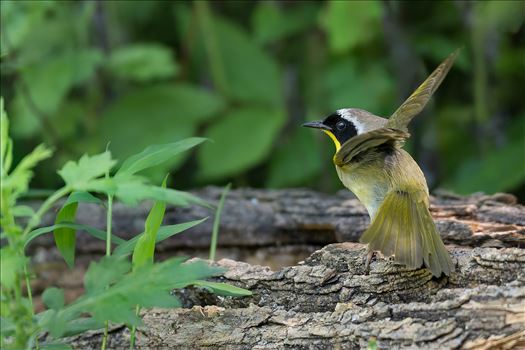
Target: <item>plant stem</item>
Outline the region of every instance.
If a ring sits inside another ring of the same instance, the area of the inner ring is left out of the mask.
[[[106,256],[111,256],[111,247],[112,215],[112,211],[113,195],[108,195],[107,207],[107,211],[106,220],[107,218],[106,227]],[[108,336],[109,321],[106,321],[105,323],[103,339],[101,349],[104,350],[106,349]]]
[[[112,216],[112,211],[113,195],[108,195],[108,203],[107,214],[106,235],[106,256],[110,256],[111,254],[111,246]]]
[[[24,270],[25,280],[27,292],[28,299],[29,301],[31,306],[34,304],[33,303],[32,292],[30,284],[30,277],[28,272],[27,265],[28,264],[24,263],[23,270]],[[34,309],[31,307],[31,312],[33,316],[34,314]]]
[[[35,227],[40,223],[42,217],[50,208],[55,202],[64,196],[68,194],[71,190],[68,186],[64,186],[56,191],[44,201],[44,202],[39,208],[37,212],[32,217],[24,230],[22,235],[25,240],[25,236]]]
[[[211,241],[210,245],[209,260],[214,261],[216,254],[216,249],[221,218],[222,211],[224,203],[226,196],[230,189],[232,183],[229,183],[224,189],[221,195],[216,211],[213,225]]]
[[[130,338],[130,348],[128,349],[132,350],[134,349],[135,341],[136,330],[136,326],[132,326]],[[138,317],[140,310],[140,308],[138,304],[136,307],[136,314]]]

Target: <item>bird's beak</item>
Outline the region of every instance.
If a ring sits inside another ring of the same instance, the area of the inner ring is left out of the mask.
[[[311,121],[313,122],[308,122],[301,125],[304,127],[314,128],[318,129],[327,130],[331,130],[329,127],[322,123],[324,122],[321,121]]]

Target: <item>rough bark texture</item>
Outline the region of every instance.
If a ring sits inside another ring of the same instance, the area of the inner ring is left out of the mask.
[[[254,296],[242,298],[217,297],[201,289],[191,288],[178,293],[187,308],[170,310],[152,309],[143,312],[144,326],[138,329],[137,349],[193,348],[260,349],[342,349],[365,348],[369,342],[379,349],[395,348],[432,349],[462,348],[467,349],[507,349],[525,347],[525,248],[525,208],[508,195],[459,197],[442,195],[432,199],[432,213],[456,265],[456,272],[449,277],[434,278],[426,269],[409,270],[377,255],[373,260],[368,273],[364,270],[365,246],[357,243],[330,243],[346,241],[356,241],[368,223],[364,209],[356,200],[343,193],[333,196],[323,195],[308,191],[271,191],[237,190],[231,194],[224,209],[220,240],[224,255],[236,250],[258,252],[268,249],[267,255],[281,254],[291,247],[304,247],[304,253],[328,244],[297,264],[272,270],[268,267],[225,259],[216,263],[229,269],[220,280],[250,289]],[[210,222],[161,245],[164,252],[186,249],[207,249]],[[127,209],[117,207],[115,232],[124,237],[130,232],[139,232],[145,216],[145,208]],[[171,209],[168,216],[169,224],[210,215],[203,208]],[[113,327],[108,347],[118,349],[129,347],[129,332],[123,327]],[[73,339],[72,344],[79,349],[100,347],[101,332],[92,332]],[[85,255],[99,250],[99,243],[86,239],[79,247]],[[92,206],[85,222],[102,223],[103,214]],[[220,191],[211,187],[200,192],[203,197],[216,200]],[[45,240],[40,240],[40,249],[51,244]]]

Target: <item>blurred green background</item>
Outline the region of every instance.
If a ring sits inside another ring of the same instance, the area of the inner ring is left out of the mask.
[[[342,107],[362,108],[387,117],[448,54],[458,47],[464,47],[456,64],[427,108],[411,125],[412,137],[407,147],[425,171],[431,189],[442,188],[461,193],[509,191],[525,201],[525,1],[380,1],[303,1],[196,1],[1,1],[1,88],[11,120],[16,153],[19,158],[41,141],[54,146],[57,155],[38,169],[34,185],[44,189],[59,185],[55,170],[69,159],[102,151],[109,141],[114,157],[121,159],[151,144],[171,142],[190,136],[203,136],[214,140],[153,174],[159,180],[170,170],[176,188],[189,188],[232,181],[234,185],[275,188],[304,186],[330,192],[342,188],[332,164],[333,144],[324,134],[298,127],[305,121],[318,119]]]

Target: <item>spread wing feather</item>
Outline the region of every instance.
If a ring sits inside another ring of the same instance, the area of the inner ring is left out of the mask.
[[[432,73],[412,94],[391,116],[388,121],[387,127],[406,131],[408,125],[413,117],[422,111],[425,106],[439,86],[451,68],[460,50],[458,49],[448,56]]]
[[[411,135],[406,132],[389,128],[380,128],[353,137],[344,143],[335,155],[334,158],[334,163],[339,166],[342,166],[348,163],[358,154],[369,149],[388,143],[395,144],[400,143],[409,137]]]

